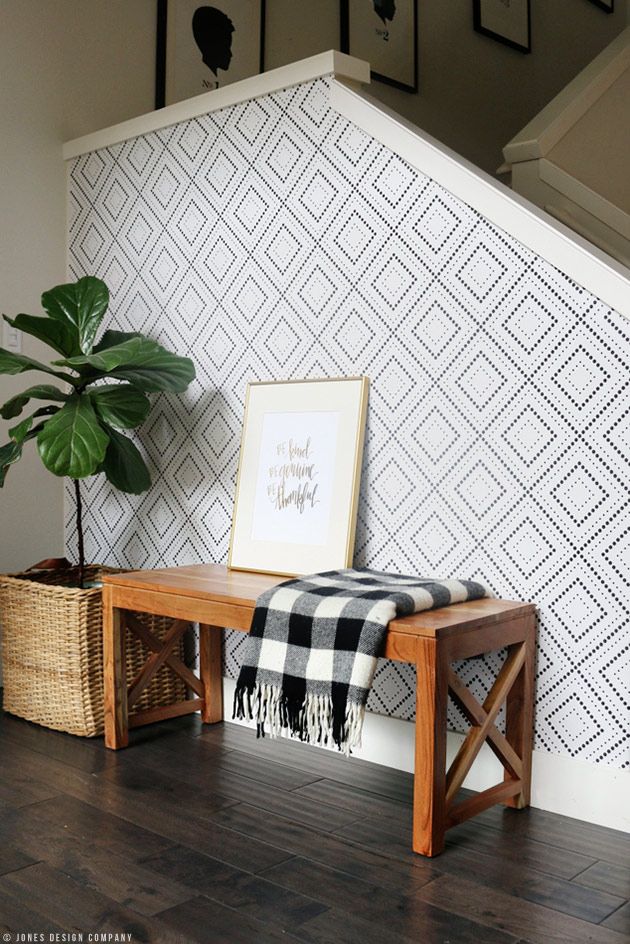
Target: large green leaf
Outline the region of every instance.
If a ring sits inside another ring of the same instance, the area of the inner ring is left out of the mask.
[[[7,374],[14,375],[31,370],[39,370],[59,378],[70,383],[74,383],[75,379],[70,375],[60,371],[56,371],[44,364],[28,357],[0,348],[0,374]]]
[[[93,354],[120,344],[130,339],[134,338],[143,337],[139,332],[123,332],[110,329],[104,332],[99,342],[93,347]]]
[[[4,485],[9,466],[20,458],[22,453],[22,447],[20,443],[13,441],[0,447],[0,488]]]
[[[42,305],[52,318],[74,329],[76,337],[76,349],[86,354],[91,352],[96,334],[109,303],[109,290],[103,281],[93,276],[86,276],[74,283],[59,285],[42,295]]]
[[[13,397],[0,407],[0,416],[5,419],[11,419],[19,415],[30,400],[34,399],[47,400],[57,402],[65,402],[68,398],[69,394],[64,394],[61,390],[51,385],[35,385],[25,390],[24,392]]]
[[[147,418],[151,405],[149,399],[141,390],[128,384],[117,384],[115,385],[105,385],[94,388],[90,394],[95,411],[98,417],[105,423],[119,428],[128,429],[136,428]]]
[[[13,441],[19,444],[23,443],[32,426],[34,416],[29,416],[18,424],[9,430],[9,435]]]
[[[101,426],[95,413],[90,399],[88,395],[73,394],[64,406],[43,427],[37,436],[38,449],[43,462],[47,469],[56,475],[80,479],[94,474],[103,461],[109,441],[108,436]]]
[[[88,355],[70,358],[54,363],[77,369],[87,366],[99,371],[103,375],[125,380],[148,392],[166,391],[183,392],[195,376],[194,364],[190,359],[173,354],[151,339],[138,335],[112,347]]]
[[[77,332],[72,327],[51,318],[45,318],[24,314],[18,314],[13,320],[4,314],[4,320],[16,328],[39,339],[64,356],[73,356],[80,353]]]
[[[11,439],[18,443],[22,443],[35,436],[43,424],[36,429],[32,428],[33,421],[37,418],[43,416],[51,416],[58,412],[60,408],[52,406],[44,407],[37,410],[31,415],[9,430],[9,435]]]
[[[148,490],[151,484],[150,474],[138,449],[130,439],[108,426],[107,431],[109,442],[102,468],[111,484],[122,491],[133,494],[139,494]]]

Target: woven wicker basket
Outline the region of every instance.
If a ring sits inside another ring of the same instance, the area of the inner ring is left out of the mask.
[[[102,734],[104,722],[103,699],[102,626],[102,593],[100,588],[77,589],[77,567],[62,570],[32,571],[0,576],[0,623],[2,627],[2,656],[5,711],[50,728],[86,737]],[[130,713],[186,699],[185,683],[167,666],[162,666]],[[126,641],[128,678],[133,678],[149,656],[146,647],[128,631]],[[159,638],[164,636],[173,620],[137,613],[137,618]],[[85,579],[92,582],[113,569],[94,565],[86,568]],[[180,645],[179,658],[186,659],[183,640]]]

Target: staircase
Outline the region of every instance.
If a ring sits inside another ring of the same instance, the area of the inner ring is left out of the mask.
[[[624,265],[630,267],[630,170],[628,164],[630,149],[630,27],[625,30],[524,128],[504,148],[505,163],[500,170],[511,175],[511,189],[522,195]]]

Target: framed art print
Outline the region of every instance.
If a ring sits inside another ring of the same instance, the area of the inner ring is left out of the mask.
[[[264,0],[213,0],[212,4],[204,4],[196,0],[159,0],[158,15],[156,82],[156,108],[212,90],[259,73],[262,69],[262,9]]]
[[[353,56],[369,61],[371,67],[372,77],[401,89],[412,92],[417,91],[417,0],[342,0],[342,50]]]
[[[475,30],[513,48],[525,53],[531,52],[531,27],[530,0],[473,0],[473,20]]]
[[[340,49],[340,11],[339,0],[297,0],[264,0],[264,70],[270,70],[333,49]]]
[[[368,380],[365,376],[339,379],[252,383],[248,384],[228,564],[231,568],[294,576],[350,566],[352,562],[367,405]]]

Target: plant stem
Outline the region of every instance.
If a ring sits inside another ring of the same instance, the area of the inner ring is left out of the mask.
[[[79,588],[83,588],[85,564],[83,525],[82,518],[82,503],[80,489],[80,484],[78,479],[74,479],[75,494],[76,502],[76,516],[78,539],[79,573]]]

